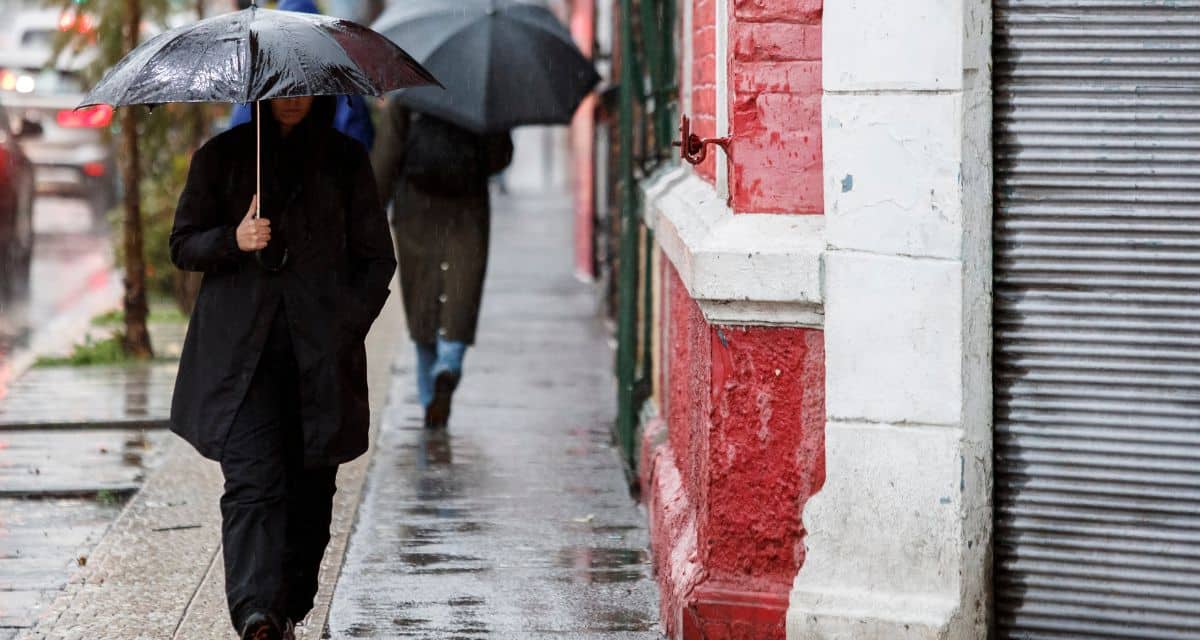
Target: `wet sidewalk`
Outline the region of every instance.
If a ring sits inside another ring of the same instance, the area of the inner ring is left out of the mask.
[[[590,287],[577,281],[571,273],[571,213],[566,195],[500,196],[493,201],[492,249],[478,345],[467,354],[465,378],[456,396],[448,433],[424,432],[413,386],[412,355],[402,350],[357,521],[334,597],[328,627],[331,638],[658,638],[657,591],[650,575],[644,515],[629,496],[609,431],[614,418],[613,354]]]

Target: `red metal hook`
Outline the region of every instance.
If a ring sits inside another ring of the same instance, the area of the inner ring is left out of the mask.
[[[674,146],[680,147],[680,158],[694,165],[704,162],[707,156],[707,145],[713,144],[721,148],[728,156],[731,137],[711,138],[701,138],[690,130],[690,120],[687,115],[682,115],[680,128],[681,140],[673,142]]]

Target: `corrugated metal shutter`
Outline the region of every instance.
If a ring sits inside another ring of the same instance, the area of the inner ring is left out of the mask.
[[[1125,638],[1200,639],[1200,0],[998,0],[994,3],[995,185],[996,620],[1000,638]]]

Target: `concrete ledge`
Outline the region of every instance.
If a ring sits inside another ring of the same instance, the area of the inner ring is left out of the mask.
[[[877,592],[820,590],[816,591],[793,591],[787,619],[787,633],[789,638],[808,640],[823,640],[831,638],[906,640],[937,640],[944,637],[957,605],[956,599],[908,594],[881,594]]]
[[[800,326],[818,328],[823,326],[821,258],[825,248],[824,215],[735,214],[712,186],[688,168],[677,167],[651,178],[643,185],[645,223],[655,230],[657,242],[676,268],[690,295],[697,300],[709,323],[722,324]]]

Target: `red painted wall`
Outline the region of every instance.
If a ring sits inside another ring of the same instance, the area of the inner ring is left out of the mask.
[[[804,502],[823,484],[824,374],[823,332],[799,328],[709,326],[672,266],[665,264],[663,325],[666,375],[662,412],[666,421],[645,429],[641,470],[644,494],[651,514],[652,545],[663,596],[663,617],[673,638],[782,638],[788,590],[803,560],[803,531],[799,518]]]
[[[705,543],[706,567],[728,585],[756,591],[788,590],[803,559],[802,533],[798,509],[823,484],[824,386],[823,332],[806,328],[709,327],[712,359],[706,482],[707,517],[701,519],[700,537]]]
[[[693,0],[692,66],[683,68],[680,74],[691,74],[693,130],[702,137],[716,136],[716,103],[723,98],[729,100],[731,146],[729,163],[731,204],[735,212],[772,213],[819,213],[823,211],[821,112],[821,38],[822,0],[730,0],[729,58],[719,62],[728,65],[729,96],[716,95],[717,0]],[[715,183],[715,151],[695,170],[707,180]]]
[[[731,0],[733,14],[730,24],[731,133],[733,137],[730,188],[734,212],[762,213],[821,213],[823,209],[821,135],[821,34],[822,0]]]

